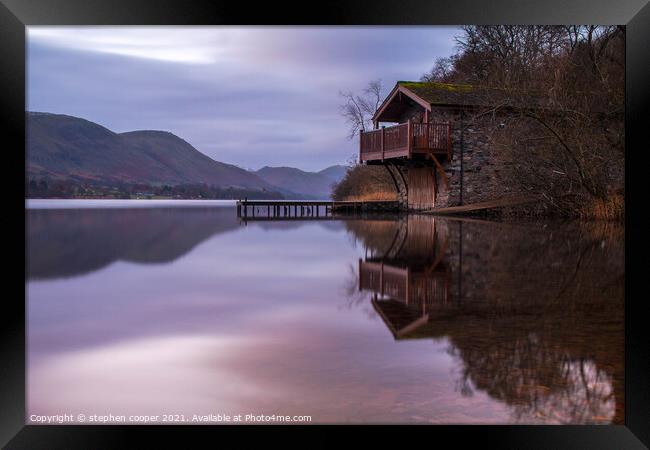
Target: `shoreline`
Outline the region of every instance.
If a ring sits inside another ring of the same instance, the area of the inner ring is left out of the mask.
[[[555,222],[575,222],[625,225],[624,216],[619,219],[591,218],[577,216],[543,215],[532,213],[523,209],[514,208],[510,206],[506,211],[503,207],[468,210],[464,212],[439,212],[432,210],[412,211],[365,211],[364,214],[374,214],[380,212],[384,215],[391,214],[397,216],[416,216],[420,215],[440,217],[459,220],[474,220],[510,223]],[[25,209],[65,209],[102,207],[119,208],[165,206],[189,207],[194,206],[235,207],[239,199],[186,199],[168,198],[142,199],[88,198],[25,198]],[[281,203],[285,201],[310,203],[310,200],[299,199],[295,200],[276,200]],[[260,201],[272,202],[264,199],[249,199],[250,202]]]

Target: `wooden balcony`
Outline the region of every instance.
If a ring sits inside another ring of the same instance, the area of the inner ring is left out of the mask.
[[[361,133],[360,138],[360,162],[375,161],[382,161],[393,158],[403,158],[410,159],[423,158],[430,154],[439,157],[451,158],[451,123],[418,123],[409,122],[401,124]]]

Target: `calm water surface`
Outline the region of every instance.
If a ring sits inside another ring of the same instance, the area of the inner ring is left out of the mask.
[[[317,221],[239,222],[231,202],[35,201],[27,203],[28,245],[28,414],[163,415],[253,414],[310,415],[313,423],[623,423],[623,333],[624,231],[613,225],[558,224],[503,224],[416,216]]]

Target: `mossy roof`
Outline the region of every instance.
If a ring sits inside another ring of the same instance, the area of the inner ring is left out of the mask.
[[[509,98],[519,106],[531,106],[537,103],[538,105],[539,95],[522,92],[512,92],[502,89],[491,87],[485,87],[466,84],[459,84],[434,82],[397,81],[397,85],[407,89],[426,102],[432,105],[477,106],[492,106],[498,101],[502,101]]]
[[[402,86],[430,104],[445,104],[462,105],[473,104],[472,100],[476,100],[476,87],[469,85],[433,82],[398,81],[398,85]]]

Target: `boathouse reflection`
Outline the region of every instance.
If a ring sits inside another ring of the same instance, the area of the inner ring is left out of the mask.
[[[623,287],[624,275],[622,230],[610,227],[526,226],[443,220],[430,217],[410,216],[401,220],[364,223],[347,222],[346,226],[365,247],[367,255],[358,262],[358,289],[369,294],[372,305],[396,340],[419,339],[445,339],[449,341],[448,353],[458,360],[457,389],[465,396],[481,391],[508,405],[515,419],[523,423],[623,423],[624,414],[623,321]]]
[[[428,322],[429,312],[433,309],[447,306],[450,302],[451,280],[451,269],[444,259],[446,240],[436,230],[435,222],[426,221],[424,225],[416,219],[398,221],[392,241],[383,253],[371,250],[371,255],[359,261],[359,289],[372,292],[372,305],[396,338],[403,336]]]

